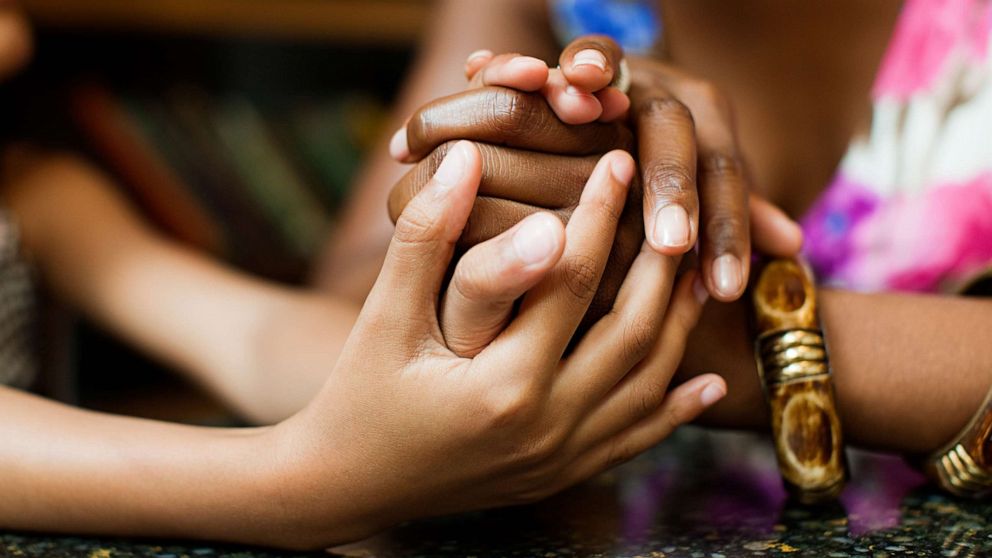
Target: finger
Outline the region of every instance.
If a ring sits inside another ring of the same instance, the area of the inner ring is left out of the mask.
[[[599,101],[602,107],[602,112],[599,118],[599,122],[611,122],[623,119],[625,118],[630,107],[630,98],[618,89],[614,87],[610,87],[593,93]]]
[[[453,147],[427,187],[416,196],[399,217],[383,266],[369,299],[377,302],[393,313],[422,317],[428,312],[433,314],[442,281],[456,241],[461,234],[472,207],[481,175],[481,159],[475,146],[464,140]]]
[[[503,54],[492,57],[489,61],[482,65],[470,80],[470,87],[477,88],[488,86],[502,86],[524,91],[536,91],[542,88],[548,80],[549,70],[544,62],[536,58],[514,54]]]
[[[696,272],[690,270],[680,279],[662,323],[660,335],[647,356],[581,419],[574,432],[572,442],[580,451],[597,445],[613,437],[656,411],[665,399],[668,386],[682,358],[689,333],[698,320],[707,292],[698,280]]]
[[[701,267],[708,290],[717,299],[724,302],[736,300],[744,293],[749,271],[751,247],[746,185],[742,163],[732,139],[706,141],[704,132],[700,132],[699,188],[701,204],[700,221],[705,232],[701,247]],[[723,136],[728,131],[719,131],[718,135]]]
[[[642,242],[642,247],[626,276],[611,311],[591,328],[569,358],[569,363],[557,378],[553,394],[565,409],[581,414],[597,403],[639,362],[644,358],[657,341],[662,327],[680,258],[659,254]]]
[[[411,156],[407,138],[407,124],[405,124],[393,134],[389,142],[388,150],[391,158],[398,162],[407,162],[411,161]]]
[[[617,224],[624,205],[628,185],[635,171],[635,165],[630,155],[622,151],[613,151],[603,156],[590,177],[578,205],[566,227],[566,244],[564,254],[550,274],[524,297],[519,314],[503,334],[509,339],[516,339],[512,350],[517,354],[529,354],[542,365],[554,369],[585,313],[596,291],[612,246]]]
[[[698,194],[700,202],[699,220],[700,228],[701,268],[708,290],[716,299],[726,302],[739,298],[745,289],[749,272],[751,247],[748,208],[748,188],[746,172],[734,129],[732,110],[727,99],[710,84],[675,74],[662,76],[666,84],[678,97],[686,102],[695,120],[698,157]]]
[[[555,69],[551,71],[541,91],[559,119],[566,124],[585,124],[596,121],[602,114],[603,110],[599,100],[594,94],[583,91],[568,83],[560,70]]]
[[[602,442],[580,455],[568,468],[566,474],[562,476],[562,489],[626,462],[656,445],[671,435],[678,427],[689,423],[726,395],[726,384],[719,375],[707,374],[695,378],[675,388],[665,396],[663,402],[646,417],[613,437]]]
[[[632,117],[637,130],[638,148],[644,191],[644,214],[646,238],[652,247],[660,253],[670,255],[684,254],[695,244],[698,217],[698,201],[696,187],[696,135],[693,117],[688,108],[663,88],[644,88],[635,86],[631,90]]]
[[[612,39],[603,35],[586,35],[575,40],[564,49],[559,59],[559,64],[568,83],[582,91],[590,93],[607,87],[612,81],[623,55],[623,49]]]
[[[755,249],[762,253],[770,256],[784,258],[793,257],[798,254],[802,247],[803,241],[803,232],[801,227],[780,209],[773,204],[752,193],[749,198],[751,237]]]
[[[577,204],[586,181],[597,163],[598,156],[572,157],[479,144],[482,160],[483,177],[478,193],[485,197],[499,198],[550,209],[573,207]],[[450,142],[440,146],[406,173],[391,191],[388,206],[390,216],[394,221],[404,207],[430,179],[452,143]]]
[[[514,302],[540,281],[560,258],[565,244],[564,227],[558,218],[548,213],[537,213],[525,219],[505,233],[490,241],[475,246],[460,259],[443,300],[441,315],[441,327],[445,341],[450,350],[459,356],[474,357],[497,336],[509,320]]]
[[[632,145],[632,134],[620,123],[594,123],[572,126],[562,123],[540,94],[523,92],[501,87],[485,87],[466,91],[428,103],[419,109],[411,118],[403,133],[409,154],[403,161],[413,162],[422,158],[447,141],[460,139],[550,153],[577,155],[591,155],[614,149],[629,149]]]
[[[465,73],[467,81],[471,81],[479,70],[485,66],[494,57],[494,53],[490,50],[486,49],[481,49],[470,53],[465,62]]]

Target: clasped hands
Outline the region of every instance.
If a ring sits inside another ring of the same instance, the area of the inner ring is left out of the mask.
[[[308,407],[273,429],[277,465],[282,509],[296,511],[281,518],[289,545],[315,546],[353,540],[407,519],[536,501],[623,462],[653,446],[726,395],[723,378],[709,373],[669,386],[709,293],[723,301],[740,297],[745,285],[752,239],[764,252],[793,254],[802,242],[797,227],[774,207],[749,195],[726,108],[709,97],[682,97],[677,94],[712,90],[656,62],[632,59],[633,86],[628,97],[608,86],[623,53],[608,39],[587,36],[563,52],[560,70],[550,70],[539,60],[513,55],[477,54],[467,63],[468,90],[423,106],[393,140],[392,154],[415,165],[393,190],[389,207],[397,225],[384,265],[326,385]],[[681,255],[692,249],[699,237],[701,270],[679,271]]]
[[[587,36],[576,40],[561,53],[559,68],[550,70],[541,60],[514,54],[495,56],[485,50],[473,54],[465,64],[469,85],[466,91],[422,105],[393,139],[390,150],[395,159],[415,165],[391,192],[389,207],[393,220],[429,178],[455,140],[475,141],[483,159],[483,175],[478,198],[460,243],[465,248],[494,237],[533,213],[546,210],[567,221],[599,156],[613,148],[635,153],[639,168],[625,206],[605,274],[583,328],[607,312],[643,240],[657,253],[677,258],[699,245],[698,264],[704,286],[714,298],[727,303],[740,297],[747,283],[752,240],[764,254],[788,257],[798,252],[803,239],[797,225],[771,204],[749,192],[747,171],[735,135],[731,103],[711,84],[657,61],[641,57],[629,57],[632,84],[628,97],[610,85],[624,52],[607,37]],[[481,327],[477,339],[466,339],[464,324],[441,322],[454,338],[452,348],[470,354],[492,337]],[[477,264],[459,266],[452,281],[455,291]],[[508,277],[501,276],[485,286],[487,295],[496,295]],[[490,324],[500,321],[481,313],[477,318]]]

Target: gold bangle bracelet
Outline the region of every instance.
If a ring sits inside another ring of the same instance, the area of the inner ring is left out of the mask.
[[[752,291],[755,325],[758,334],[755,343],[755,359],[772,419],[772,430],[780,471],[787,489],[794,498],[803,504],[815,504],[834,499],[845,486],[848,475],[842,435],[825,341],[818,322],[814,284],[808,270],[796,260],[774,260],[764,266]]]
[[[990,390],[978,411],[962,431],[949,443],[925,459],[922,467],[925,473],[937,484],[946,491],[958,496],[974,498],[982,498],[992,495],[992,390]]]

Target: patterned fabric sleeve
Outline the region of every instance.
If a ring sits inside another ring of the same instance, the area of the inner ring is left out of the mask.
[[[870,131],[852,142],[832,183],[803,220],[807,240],[806,253],[821,280],[830,285],[864,291],[962,292],[992,270],[992,41],[992,0],[908,0],[904,5],[872,91],[873,113]]]

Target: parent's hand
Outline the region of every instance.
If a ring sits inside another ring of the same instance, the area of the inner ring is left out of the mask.
[[[502,233],[530,214],[547,209],[567,222],[579,201],[584,185],[600,155],[613,149],[631,150],[633,139],[628,129],[620,123],[593,123],[576,126],[564,125],[540,95],[501,87],[484,86],[435,101],[420,108],[406,126],[411,156],[420,159],[391,191],[389,207],[391,217],[395,220],[409,201],[429,180],[453,143],[446,139],[465,137],[485,143],[478,144],[482,157],[482,179],[479,195],[459,244],[464,249]],[[640,207],[641,195],[639,176],[631,184],[605,274],[581,329],[585,329],[608,311],[644,239]],[[452,346],[459,354],[489,341],[482,337]]]
[[[775,256],[792,256],[801,248],[802,236],[798,226],[771,204],[748,192],[746,169],[737,144],[729,102],[713,85],[658,62],[643,58],[631,58],[632,78],[630,124],[637,133],[636,149],[643,179],[643,213],[648,242],[662,254],[683,254],[700,240],[701,268],[707,289],[721,301],[739,298],[747,281],[752,238],[760,251]],[[623,51],[608,39],[593,36],[577,39],[560,55],[561,76],[576,85],[572,96],[553,84],[553,70],[541,95],[523,93],[534,89],[548,71],[539,60],[515,55],[494,56],[484,52],[470,60],[466,67],[472,87],[483,88],[439,100],[422,107],[398,134],[394,152],[407,161],[418,161],[445,142],[461,138],[562,155],[578,155],[609,148],[633,149],[625,133],[617,132],[616,123],[566,126],[561,121],[590,121],[596,98],[608,107],[600,89],[595,98],[581,87],[600,87],[612,80]],[[509,180],[492,180],[482,190],[491,197],[551,208],[561,201],[560,171],[549,169],[544,178],[529,179],[522,184],[552,184],[553,188],[537,188],[526,198],[520,196],[521,187],[503,188]],[[394,216],[422,182],[414,173],[396,186],[389,206]],[[478,212],[470,223],[491,226],[514,222],[522,207],[499,204],[505,214],[485,217]],[[499,156],[491,162],[502,165],[487,173],[492,177],[510,172],[540,174],[532,163],[523,167],[513,164],[516,158]],[[588,62],[597,51],[602,55],[602,66]]]
[[[273,509],[287,511],[272,528],[293,545],[318,546],[355,539],[406,519],[535,501],[624,461],[650,447],[724,395],[726,386],[718,376],[701,377],[667,392],[668,383],[679,362],[686,337],[698,317],[705,292],[689,274],[676,284],[673,261],[648,249],[640,251],[610,313],[591,328],[566,360],[561,357],[587,310],[611,249],[612,239],[635,167],[628,153],[610,152],[595,165],[567,227],[545,213],[531,217],[504,235],[475,247],[458,265],[474,265],[473,251],[484,254],[483,265],[508,271],[537,264],[537,273],[522,275],[511,298],[523,297],[518,314],[500,334],[471,359],[452,354],[438,324],[438,296],[457,241],[471,211],[482,172],[482,155],[471,142],[461,142],[452,147],[437,172],[401,214],[383,268],[325,388],[303,412],[276,428],[272,448],[279,464],[272,476],[281,480]]]

